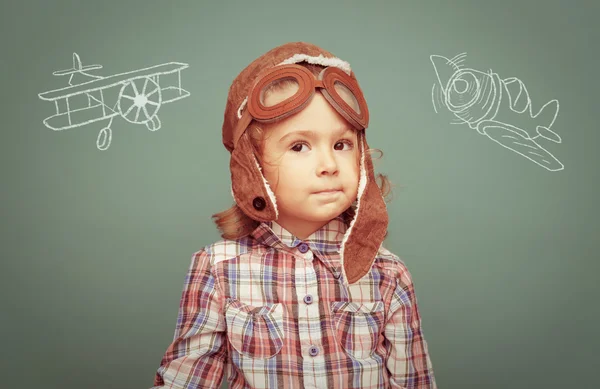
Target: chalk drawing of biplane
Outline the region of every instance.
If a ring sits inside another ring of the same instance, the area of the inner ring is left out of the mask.
[[[48,117],[43,122],[47,128],[58,131],[84,126],[94,122],[106,121],[97,137],[97,149],[106,150],[110,145],[112,138],[112,120],[118,115],[130,123],[143,124],[152,132],[161,128],[161,122],[157,114],[162,105],[182,99],[191,94],[181,87],[181,71],[190,65],[184,63],[172,62],[104,77],[88,73],[93,70],[101,69],[102,65],[91,65],[83,66],[78,54],[73,52],[73,68],[52,72],[56,76],[69,76],[68,86],[63,88],[40,93],[41,100],[54,101],[56,108],[56,114]],[[161,86],[165,79],[171,79],[176,77],[177,85]],[[74,100],[79,100],[81,107],[73,105]]]

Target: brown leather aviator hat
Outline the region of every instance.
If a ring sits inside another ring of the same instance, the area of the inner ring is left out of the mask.
[[[246,130],[252,119],[265,123],[276,121],[292,115],[306,107],[316,92],[320,91],[329,103],[357,130],[361,153],[359,182],[356,212],[343,238],[340,249],[343,283],[347,285],[355,283],[369,272],[387,231],[388,216],[385,202],[375,180],[372,160],[369,154],[364,130],[368,127],[369,114],[365,99],[349,64],[317,46],[303,42],[290,42],[272,49],[249,64],[234,80],[229,90],[222,129],[223,143],[230,153],[231,187],[234,200],[246,215],[259,222],[276,221],[278,217],[276,198],[263,175],[258,161],[255,156]],[[261,93],[273,83],[283,79],[295,81],[298,87],[295,93],[281,101],[272,102],[266,105]],[[324,70],[316,77],[304,67],[297,64],[303,62],[324,66]]]

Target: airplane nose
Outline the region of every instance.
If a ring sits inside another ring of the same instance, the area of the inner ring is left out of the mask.
[[[430,58],[431,61],[437,76],[438,82],[443,91],[445,90],[448,83],[452,76],[459,68],[447,58],[443,56],[437,55],[431,55]]]

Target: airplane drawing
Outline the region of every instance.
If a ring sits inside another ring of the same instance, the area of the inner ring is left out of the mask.
[[[430,59],[438,79],[432,86],[432,102],[436,113],[443,107],[455,116],[452,124],[465,124],[503,147],[520,155],[550,171],[564,170],[564,165],[541,145],[543,141],[562,143],[561,137],[551,129],[558,115],[559,103],[556,99],[550,100],[535,113],[526,86],[520,79],[513,77],[501,79],[499,75],[491,70],[485,72],[466,67],[462,64],[466,57],[466,52],[450,58],[439,55],[431,55]]]
[[[181,87],[181,71],[187,68],[188,64],[176,62],[166,63],[124,73],[115,74],[106,77],[90,74],[94,70],[101,69],[102,65],[91,65],[83,66],[78,54],[73,52],[73,68],[52,72],[56,76],[69,76],[68,87],[39,93],[39,98],[46,101],[54,101],[57,113],[46,118],[43,122],[47,128],[57,131],[80,127],[95,122],[104,121],[103,126],[98,135],[96,144],[99,150],[107,150],[112,140],[112,120],[118,115],[130,123],[144,124],[148,130],[155,131],[161,128],[161,122],[157,114],[162,105],[182,99],[191,94]],[[160,86],[166,79],[177,77],[177,85]],[[81,107],[74,106],[75,100],[83,102]]]

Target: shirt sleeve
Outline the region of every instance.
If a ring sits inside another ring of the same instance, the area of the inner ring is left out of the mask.
[[[386,363],[389,374],[391,388],[416,389],[437,389],[432,365],[428,351],[427,343],[424,338],[421,326],[421,320],[411,275],[406,267],[402,265],[395,290],[392,296],[389,311],[388,320],[384,330],[388,352]]]
[[[182,389],[201,388],[219,388],[222,382],[224,365],[227,357],[225,326],[222,310],[222,294],[217,280],[212,272],[210,259],[206,251],[202,250],[194,254],[190,267],[185,279],[173,342],[168,347],[162,359],[154,379],[154,386],[150,389],[165,388],[178,388]]]

